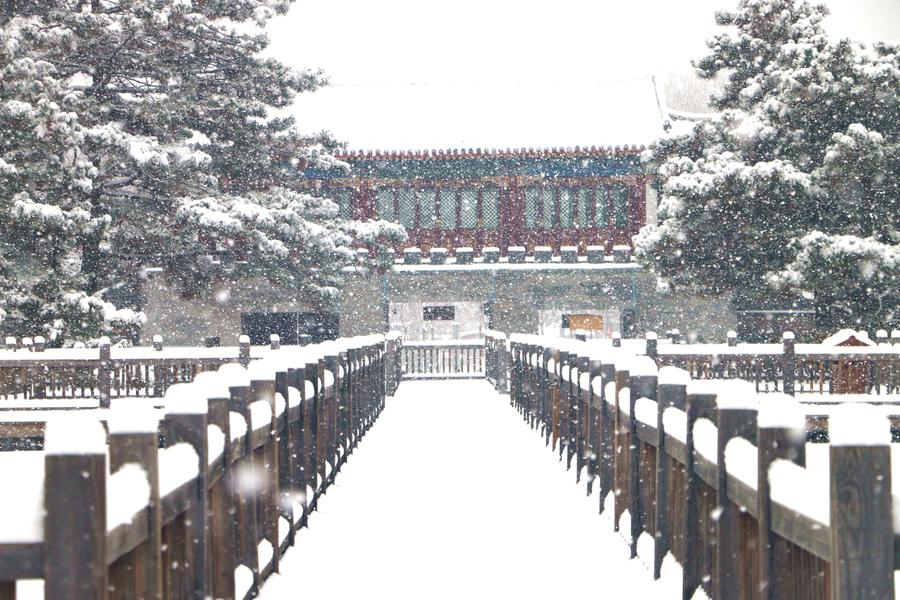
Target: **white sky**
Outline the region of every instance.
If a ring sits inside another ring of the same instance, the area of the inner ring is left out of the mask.
[[[294,68],[323,67],[334,84],[475,82],[479,81],[610,80],[689,69],[689,61],[704,54],[704,40],[717,30],[712,17],[715,8],[735,6],[735,2],[710,0],[457,0],[447,3],[428,0],[298,0],[289,14],[270,23],[271,53]],[[900,41],[900,0],[827,0],[832,13],[827,24],[830,34],[865,41]]]

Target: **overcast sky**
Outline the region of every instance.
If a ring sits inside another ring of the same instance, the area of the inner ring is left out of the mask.
[[[736,4],[719,0],[544,0],[456,0],[452,3],[423,0],[298,0],[289,14],[270,23],[271,53],[295,68],[322,67],[336,84],[452,82],[500,79],[507,81],[535,81],[551,79],[614,80],[689,69],[689,60],[704,54],[704,40],[717,30],[712,17],[715,9]],[[827,24],[830,34],[865,41],[900,41],[900,0],[828,0],[831,11]]]

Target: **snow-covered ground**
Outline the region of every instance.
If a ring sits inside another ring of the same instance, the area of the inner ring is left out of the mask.
[[[403,382],[373,429],[366,436],[310,518],[310,527],[301,531],[281,562],[281,572],[263,584],[261,599],[278,600],[303,596],[334,599],[369,598],[415,599],[588,597],[593,596],[665,599],[680,597],[680,577],[673,571],[656,583],[641,560],[628,560],[628,547],[612,527],[607,514],[598,517],[598,497],[586,497],[584,484],[575,485],[575,477],[509,405],[508,398],[497,395],[486,381]]]

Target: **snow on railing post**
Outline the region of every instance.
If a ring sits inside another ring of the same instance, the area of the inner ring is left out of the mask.
[[[621,334],[618,332],[613,332],[612,337],[612,346],[617,348],[622,346],[621,345]]]
[[[23,349],[32,352],[34,344],[32,337],[23,337],[21,342]]]
[[[692,598],[697,589],[700,588],[705,578],[711,577],[713,573],[705,573],[704,556],[705,548],[703,526],[706,521],[701,519],[699,512],[701,491],[706,484],[696,472],[694,466],[694,426],[697,420],[702,417],[714,418],[716,395],[691,393],[688,391],[685,409],[686,417],[685,454],[684,503],[683,522],[681,526],[684,548],[683,581],[683,598]]]
[[[44,598],[64,600],[104,599],[107,595],[106,539],[107,535],[106,510],[106,434],[100,422],[88,418],[75,417],[48,421],[45,432],[44,527],[43,555],[44,559]]]
[[[210,557],[212,565],[210,586],[213,598],[234,598],[235,594],[236,543],[234,523],[235,507],[235,497],[233,493],[234,480],[232,467],[233,455],[231,428],[231,394],[225,377],[214,371],[200,372],[194,380],[194,385],[199,388],[199,394],[207,399],[209,425],[215,425],[221,431],[224,444],[222,455],[221,477],[210,491]]]
[[[196,485],[191,488],[194,496],[185,514],[184,526],[186,530],[185,538],[190,547],[187,555],[190,559],[176,567],[188,573],[186,578],[192,598],[205,598],[209,596],[210,583],[209,579],[210,567],[209,549],[210,545],[209,483],[208,438],[208,402],[200,386],[182,383],[171,386],[165,394],[166,412],[165,427],[167,448],[178,443],[187,443],[194,449],[198,458]],[[176,569],[174,562],[170,567]]]
[[[270,350],[279,350],[281,346],[280,336],[277,334],[270,334]]]
[[[507,393],[508,389],[509,354],[507,342],[507,337],[505,334],[497,340],[499,354],[498,355],[499,360],[498,369],[498,377],[497,379],[499,387],[498,391],[502,394]]]
[[[17,350],[17,339],[12,336],[7,336],[4,341],[4,348],[8,350]]]
[[[159,352],[163,351],[163,337],[160,335],[153,335],[152,342],[153,350]]]
[[[801,466],[805,466],[806,426],[804,413],[799,403],[792,398],[779,394],[772,394],[760,399],[758,417],[757,446],[757,507],[759,570],[759,587],[761,600],[773,600],[779,597],[776,591],[792,589],[790,583],[796,573],[791,567],[791,550],[789,542],[773,533],[771,519],[770,485],[768,476],[771,465],[777,459],[789,460]],[[801,585],[807,582],[797,582]]]
[[[116,473],[124,464],[133,463],[139,465],[146,475],[149,490],[147,520],[147,539],[133,550],[134,572],[138,578],[135,582],[135,598],[156,598],[162,595],[162,546],[158,451],[159,439],[158,431],[159,421],[151,410],[134,410],[126,405],[120,408],[114,404],[112,414],[108,420],[110,473]]]
[[[638,540],[643,532],[646,519],[646,512],[651,508],[643,505],[641,479],[643,462],[640,451],[642,445],[638,437],[638,428],[636,414],[636,403],[639,398],[645,398],[655,402],[657,398],[658,372],[655,362],[651,358],[644,356],[636,356],[629,365],[628,422],[628,508],[631,519],[631,555],[636,558]]]
[[[792,331],[785,331],[782,336],[783,348],[782,366],[783,386],[784,393],[793,397],[795,391],[796,361],[795,342],[795,337]]]
[[[891,332],[890,336],[891,344],[894,345],[900,345],[900,329],[893,329]]]
[[[894,531],[890,435],[887,421],[873,405],[843,405],[829,419],[830,450],[831,600],[846,600],[867,598],[894,599]]]
[[[110,402],[113,370],[111,358],[111,345],[108,337],[101,337],[99,344],[99,360],[97,373],[98,381],[99,404],[101,408],[109,408]]]
[[[880,345],[888,343],[889,338],[887,330],[882,329],[878,329],[875,336],[876,343]]]
[[[665,420],[663,416],[666,409],[671,407],[684,411],[686,403],[686,387],[691,378],[687,371],[674,367],[668,366],[659,368],[657,390],[657,430],[656,477],[656,491],[655,512],[656,534],[654,540],[654,553],[653,574],[655,579],[660,578],[663,560],[670,549],[668,541],[672,535],[674,524],[669,521],[669,503],[675,500],[668,498],[670,473],[670,466],[665,448],[666,444]]]
[[[715,581],[718,600],[741,600],[741,572],[742,568],[740,526],[742,508],[728,499],[728,473],[725,451],[728,442],[734,437],[742,437],[756,444],[757,424],[757,407],[755,399],[726,398],[720,395],[717,404],[717,499],[718,503],[716,525],[716,572]]]
[[[46,348],[46,339],[42,336],[36,336],[34,339],[34,343],[33,348],[34,352],[44,352]]]
[[[262,446],[253,450],[253,466],[259,485],[257,492],[257,507],[261,515],[260,531],[262,539],[270,542],[272,550],[277,550],[280,544],[278,536],[279,499],[278,476],[279,470],[277,436],[277,416],[275,372],[273,363],[268,360],[253,361],[248,368],[252,404],[265,403],[269,409],[265,415],[268,419],[267,425],[257,425],[253,423],[254,406],[251,406],[251,429],[262,429],[267,435]],[[277,572],[280,552],[272,551],[272,569]],[[265,570],[266,564],[259,564],[260,570]]]
[[[678,328],[674,328],[669,331],[670,340],[672,344],[679,344],[682,342],[682,338],[680,330]]]
[[[239,338],[239,364],[244,367],[247,367],[250,362],[250,355],[251,345],[249,335],[241,335]]]
[[[729,330],[727,333],[727,345],[730,347],[736,347],[738,344],[738,336],[735,330]]]

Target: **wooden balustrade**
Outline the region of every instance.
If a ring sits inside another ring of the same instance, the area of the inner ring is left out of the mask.
[[[478,378],[485,378],[485,347],[481,339],[469,341],[445,341],[405,342],[402,347],[401,356],[402,379]]]
[[[32,512],[44,510],[42,532],[35,541],[0,541],[0,600],[14,600],[18,579],[43,579],[46,599],[208,598],[242,599],[254,596],[265,577],[278,570],[279,560],[361,438],[381,413],[387,394],[392,394],[399,381],[399,337],[378,341],[369,337],[348,345],[327,343],[294,351],[284,348],[245,369],[237,364],[200,377],[194,384],[170,388],[166,398],[167,411],[162,421],[150,411],[152,427],[139,431],[115,426],[116,416],[131,412],[130,408],[108,410],[109,432],[107,443],[87,449],[54,446],[56,431],[86,423],[101,427],[88,413],[72,413],[72,420],[51,420],[47,425],[43,506],[26,507]],[[116,479],[136,464],[150,495],[129,518],[116,523],[107,522],[108,509],[121,509],[123,500],[112,490],[121,490]],[[2,453],[1,460],[16,460],[41,454],[26,451]]]
[[[843,423],[835,412],[827,424],[809,418],[802,404],[785,395],[757,395],[755,386],[692,380],[693,373],[668,365],[659,370],[649,358],[607,348],[563,341],[559,347],[545,345],[545,339],[532,336],[511,336],[508,351],[511,404],[571,464],[575,454],[576,479],[586,479],[589,492],[599,488],[599,512],[613,508],[613,523],[631,542],[629,551],[651,565],[654,578],[662,575],[664,557],[671,555],[682,568],[683,598],[691,599],[700,587],[713,600],[794,598],[894,598],[893,575],[900,562],[894,551],[900,542],[893,525],[889,431],[897,417],[890,406],[857,405],[848,410],[872,409],[871,438],[846,445],[811,445],[823,461],[821,450],[827,450],[827,470],[806,463],[806,424],[833,429]],[[772,463],[800,480],[822,483],[822,492],[803,488],[791,498],[789,486],[769,475]],[[507,345],[489,341],[486,363],[496,366]],[[787,406],[800,415],[789,425],[784,423]],[[768,402],[766,411],[758,412],[757,402]]]

